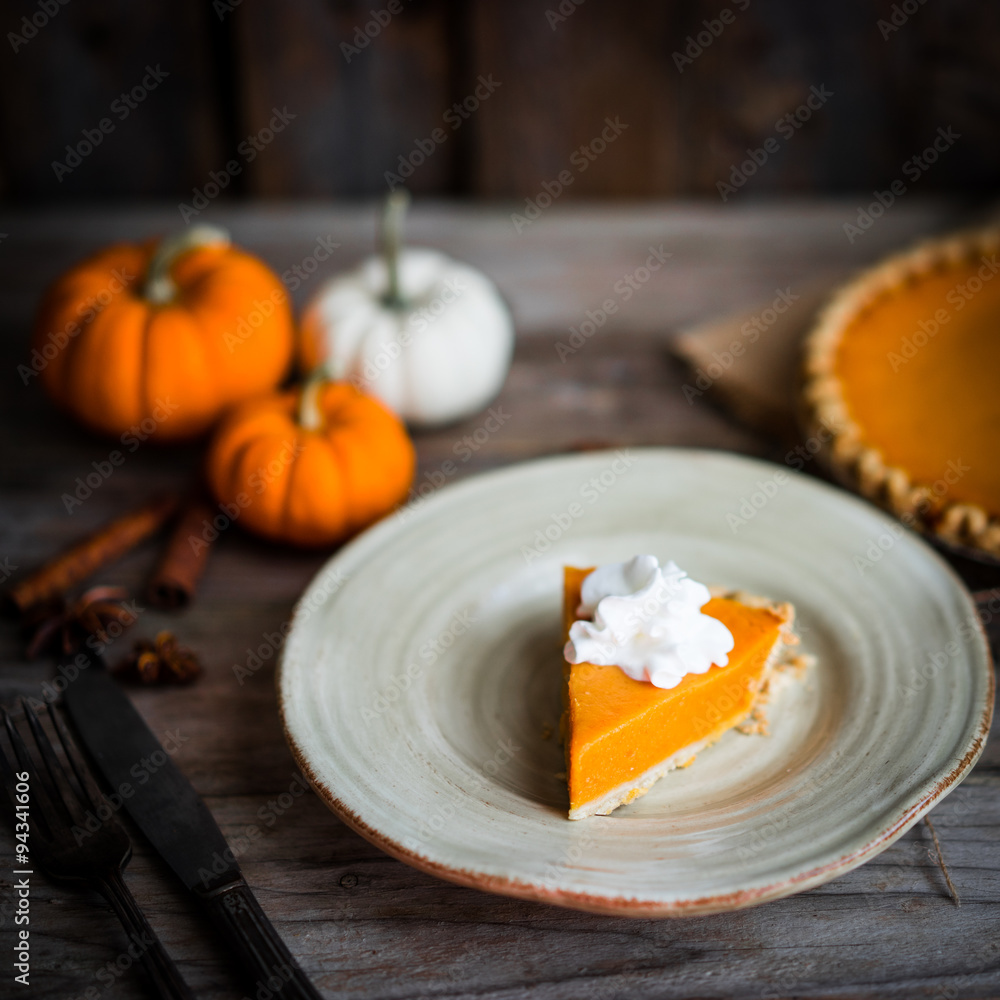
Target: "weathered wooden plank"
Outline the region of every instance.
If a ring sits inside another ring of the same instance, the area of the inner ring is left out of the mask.
[[[515,205],[466,206],[417,200],[407,220],[406,239],[413,244],[433,246],[485,270],[497,283],[513,309],[519,333],[570,331],[607,297],[621,299],[619,309],[601,330],[661,332],[773,298],[776,287],[791,288],[856,269],[920,236],[966,222],[984,221],[984,212],[963,210],[956,203],[915,198],[900,203],[852,244],[841,227],[856,216],[857,199],[738,205],[666,201],[633,207],[555,205],[520,233],[510,219]],[[175,204],[135,209],[67,209],[36,214],[0,210],[0,232],[10,234],[0,244],[0,307],[11,336],[24,338],[43,288],[71,263],[111,241],[141,239],[179,228],[183,223]],[[214,205],[198,218],[229,227],[236,241],[258,253],[281,274],[310,255],[319,237],[333,237],[342,246],[291,294],[301,305],[324,280],[373,251],[377,208],[371,204],[287,204],[243,209]],[[674,255],[626,300],[614,286],[647,262],[650,246]]]
[[[136,634],[169,627],[203,655],[207,675],[192,688],[131,693],[156,732],[175,734],[176,760],[200,790],[231,841],[265,909],[325,994],[369,1000],[419,995],[455,998],[778,997],[977,997],[1000,992],[1000,950],[995,943],[1000,878],[1000,740],[992,741],[970,779],[931,814],[963,906],[952,905],[920,825],[870,863],[814,891],[747,911],[680,921],[633,921],[586,914],[479,893],[415,871],[387,857],[341,824],[311,792],[300,795],[295,766],[281,736],[274,690],[274,643],[299,593],[327,556],[265,545],[234,529],[222,533],[194,606],[179,616],[144,610]],[[703,445],[780,458],[784,448],[754,436],[704,399],[689,406],[681,392],[687,374],[665,351],[661,330],[681,315],[709,316],[723,298],[760,291],[855,259],[839,228],[843,204],[812,205],[801,210],[661,208],[652,211],[554,210],[529,247],[506,230],[506,212],[418,208],[413,228],[420,237],[495,269],[534,335],[519,339],[513,369],[495,409],[509,416],[450,478],[587,443]],[[2,502],[0,506],[0,555],[23,569],[158,487],[180,483],[196,469],[200,449],[140,449],[72,515],[59,502],[60,493],[111,446],[56,415],[35,386],[10,380],[0,398]],[[33,885],[33,995],[52,1000],[81,996],[89,986],[125,1000],[147,995],[134,969],[106,984],[96,974],[120,957],[125,940],[106,904],[36,876]],[[42,282],[78,251],[131,230],[154,231],[173,210],[137,213],[10,218],[23,248],[0,267],[0,302],[11,306],[0,329],[0,369],[12,374],[25,340],[24,321]],[[248,995],[230,968],[212,930],[140,838],[127,877],[200,997],[231,1000]],[[634,250],[659,230],[685,255],[687,269],[649,287],[649,315],[628,313],[562,361],[556,347],[595,299],[594,288],[619,276]],[[241,238],[280,268],[303,258],[318,232],[343,232],[345,254],[360,255],[370,246],[372,210],[333,208],[321,213],[257,210],[225,216]],[[35,691],[47,667],[23,663],[15,629],[7,622],[0,631],[0,697]],[[862,250],[867,255],[946,219],[946,209],[904,205]],[[417,437],[421,477],[439,468],[482,417]],[[96,578],[138,589],[155,556],[152,542]],[[0,872],[0,943],[10,934],[11,878]],[[568,282],[549,300],[553,279],[527,273],[546,258]],[[10,833],[0,826],[0,858],[10,858]],[[282,811],[276,797],[288,791],[294,802]]]
[[[890,67],[885,101],[897,112],[884,122],[891,134],[895,158],[880,183],[899,177],[902,164],[911,160],[910,171],[902,176],[912,190],[958,190],[990,192],[990,177],[995,177],[1000,153],[996,140],[995,111],[1000,100],[997,78],[1000,13],[995,6],[965,2],[920,8],[910,17],[902,18],[893,8],[893,0],[880,0],[876,10],[880,16],[879,39],[886,38],[878,56]],[[923,152],[939,134],[939,129],[954,140],[943,154],[924,157]],[[920,169],[919,180],[914,176],[917,165]]]
[[[475,65],[505,81],[502,96],[479,111],[474,190],[486,195],[538,199],[554,193],[560,171],[567,169],[569,180],[557,197],[706,195],[730,204],[767,193],[870,191],[900,180],[908,190],[939,191],[967,185],[985,192],[998,157],[991,108],[996,108],[996,41],[1000,31],[996,12],[974,4],[904,11],[891,2],[806,5],[777,0],[759,2],[698,0],[680,5],[633,3],[626,5],[491,3],[477,5],[471,36]],[[629,127],[605,151],[570,162],[571,154],[599,136],[605,116],[618,117]],[[911,161],[952,125],[956,137],[929,160]]]
[[[562,5],[572,13],[560,14],[558,4],[520,2],[477,4],[470,43],[477,72],[492,74],[502,84],[496,96],[478,110],[476,123],[480,139],[474,163],[473,189],[484,196],[528,199],[544,208],[554,199],[617,195],[674,195],[684,192],[680,163],[685,155],[679,128],[677,75],[664,50],[665,39],[679,36],[679,13],[674,6],[645,1],[623,5]]]
[[[906,10],[891,0],[815,6],[787,0],[693,0],[684,4],[482,3],[471,6],[444,0],[372,4],[311,0],[247,3],[217,0],[210,4],[164,3],[57,6],[51,15],[36,4],[11,13],[4,27],[11,50],[0,66],[4,190],[13,198],[49,201],[71,197],[160,196],[187,200],[235,162],[222,197],[246,193],[295,198],[369,195],[385,190],[384,172],[409,162],[408,184],[419,192],[537,199],[563,187],[557,198],[704,195],[720,200],[719,182],[734,184],[728,204],[767,193],[874,191],[898,180],[914,191],[990,191],[1000,155],[996,137],[998,16],[992,5],[968,1]],[[170,76],[123,118],[111,104],[117,96],[141,83],[148,65],[160,65]],[[106,117],[115,128],[60,181],[51,168]],[[278,108],[293,116],[276,136],[261,134]],[[953,138],[931,161],[915,161],[940,133]],[[606,117],[628,126],[602,150]],[[474,93],[484,77],[499,82],[478,104]],[[468,98],[472,114],[445,115]],[[749,149],[759,156],[743,171]]]
[[[411,6],[400,2],[398,14],[386,7],[360,3],[330,4],[312,0],[244,4],[234,15],[244,114],[251,132],[266,125],[275,108],[286,108],[296,118],[248,168],[250,193],[275,196],[369,195],[389,190],[384,173],[403,171],[405,184],[415,192],[450,190],[457,134],[445,117],[454,99],[450,90],[446,6],[442,1]]]
[[[0,62],[0,116],[4,128],[3,155],[7,190],[21,202],[62,200],[74,197],[126,198],[175,196],[202,182],[216,163],[221,110],[214,93],[210,31],[206,6],[189,0],[134,4],[124,2],[96,5],[19,5],[4,12],[5,56]],[[28,39],[21,18],[27,18],[35,34]],[[8,31],[24,39],[23,43],[6,38]]]
[[[511,997],[529,989],[539,997],[606,996],[625,986],[635,996],[895,996],[980,996],[996,985],[995,908],[1000,887],[996,875],[983,878],[983,859],[996,857],[996,797],[961,788],[934,813],[964,905],[958,909],[946,898],[939,873],[928,858],[928,837],[920,827],[874,861],[820,889],[748,911],[680,921],[633,921],[564,911],[451,886],[388,859],[341,826],[313,796],[303,797],[240,857],[248,878],[300,960],[329,995],[376,997],[435,995]],[[35,911],[44,910],[35,969],[39,996],[67,996],[118,954],[113,916],[97,901],[35,879]],[[144,850],[131,865],[129,880],[200,994],[211,997],[239,996],[211,936],[190,905]],[[207,800],[233,843],[284,786],[275,785],[270,794]],[[122,982],[120,996],[140,996],[139,984]],[[978,817],[966,827],[956,802]]]

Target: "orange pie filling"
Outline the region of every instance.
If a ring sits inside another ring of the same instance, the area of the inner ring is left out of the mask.
[[[1000,395],[997,383],[1000,360],[1000,229],[995,225],[927,241],[888,259],[840,289],[829,301],[805,340],[802,397],[804,415],[826,461],[842,481],[896,514],[909,526],[937,536],[944,541],[1000,556],[1000,464],[996,461],[1000,424]]]
[[[725,624],[736,641],[725,667],[712,665],[705,674],[687,673],[676,687],[665,689],[630,677],[618,667],[586,663],[564,663],[564,711],[562,725],[570,803],[569,819],[577,819],[596,814],[603,815],[645,793],[665,772],[692,763],[695,754],[738,725],[753,733],[767,731],[760,710],[767,696],[771,671],[788,647],[798,642],[790,628],[794,613],[790,605],[778,605],[742,596],[713,597],[701,610]],[[583,581],[592,569],[564,568],[564,642],[577,615]]]
[[[912,482],[929,487],[938,506],[947,500],[978,504],[993,518],[1000,517],[1000,348],[1000,264],[995,253],[924,274],[897,289],[889,290],[863,310],[843,329],[833,371],[839,381],[844,404],[864,443],[878,451],[886,465],[904,470]]]

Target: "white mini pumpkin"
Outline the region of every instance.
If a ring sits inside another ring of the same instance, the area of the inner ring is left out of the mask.
[[[398,223],[390,218],[394,210],[402,214],[398,201],[387,206],[383,255],[368,259],[353,271],[336,277],[321,288],[304,313],[302,324],[308,362],[323,362],[334,377],[348,379],[364,391],[380,399],[406,421],[419,427],[450,423],[481,410],[499,391],[509,368],[515,338],[511,314],[494,284],[482,273],[433,249],[398,247]]]

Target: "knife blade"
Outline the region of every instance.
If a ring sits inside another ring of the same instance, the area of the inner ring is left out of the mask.
[[[124,809],[187,889],[195,894],[240,960],[240,970],[258,993],[263,988],[288,1000],[322,1000],[263,912],[211,813],[97,655],[78,650],[63,660],[63,676],[71,677],[61,695],[79,737],[112,790],[117,793]]]

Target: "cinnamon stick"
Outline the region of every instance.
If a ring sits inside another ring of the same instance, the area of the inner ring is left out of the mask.
[[[40,603],[62,594],[72,586],[88,577],[102,566],[119,558],[162,527],[176,510],[178,501],[176,495],[171,494],[154,498],[136,509],[114,520],[84,539],[68,548],[7,591],[6,600],[22,613]]]
[[[203,526],[206,521],[211,521],[215,512],[205,497],[200,494],[187,502],[168,541],[162,557],[147,585],[146,595],[148,603],[160,609],[173,610],[187,606],[192,598],[205,567],[210,546],[208,542],[199,546],[192,546],[191,537],[204,537]]]

